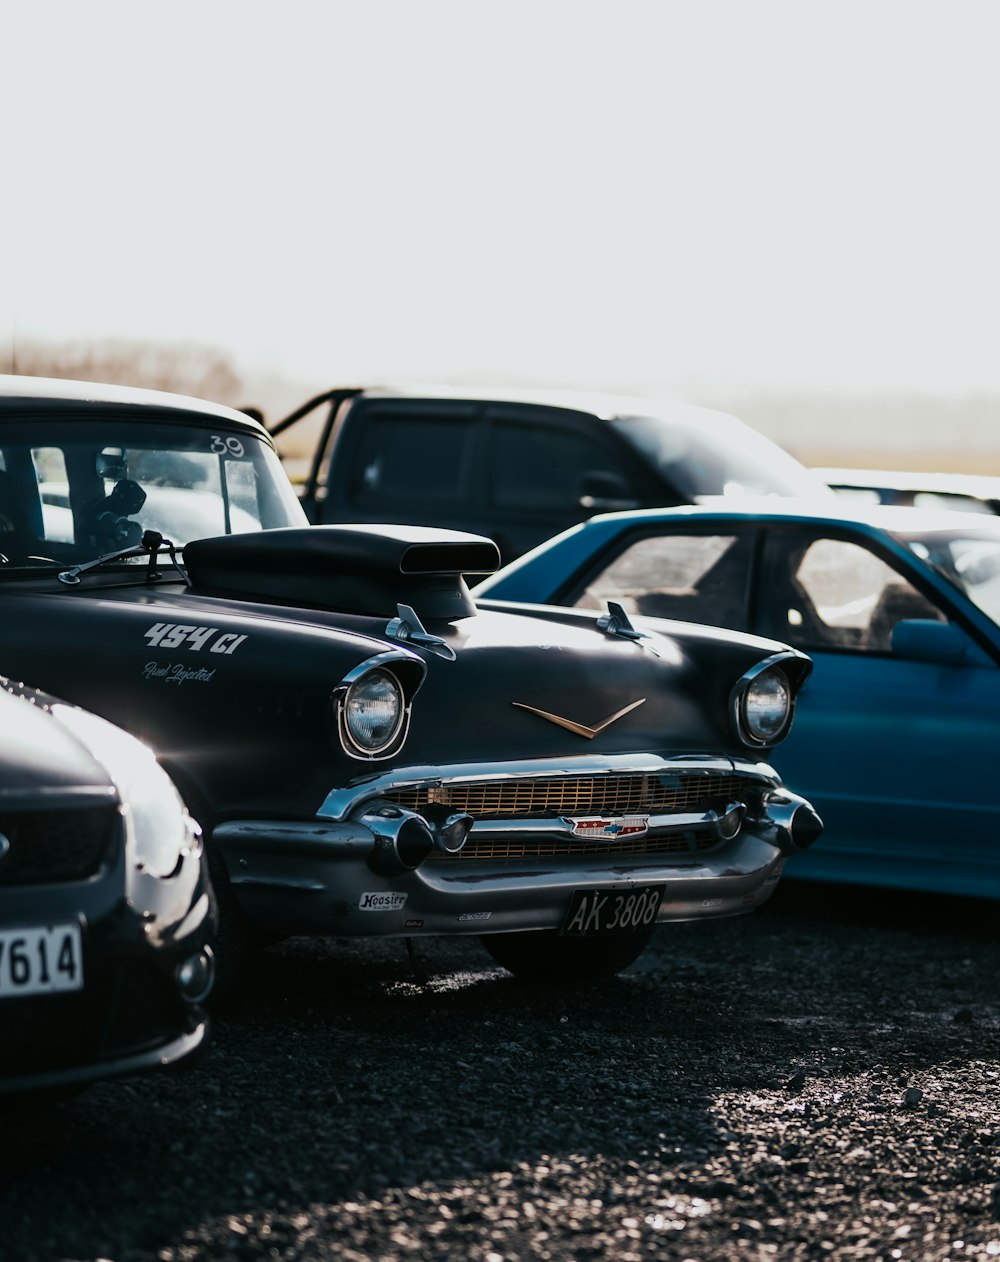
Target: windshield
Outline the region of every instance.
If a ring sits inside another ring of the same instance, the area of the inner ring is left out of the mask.
[[[988,616],[1000,626],[1000,521],[994,526],[992,522],[973,529],[928,532],[902,540],[916,555],[933,567],[973,601]]]
[[[0,429],[0,574],[19,569],[78,564],[140,543],[144,531],[156,531],[179,546],[197,538],[306,524],[302,510],[273,450],[252,434],[202,426],[119,419],[57,420],[38,418],[5,424]]]
[[[686,503],[696,503],[707,497],[773,495],[827,499],[834,494],[826,484],[779,446],[733,416],[709,412],[695,423],[685,418],[650,415],[620,416],[610,419],[615,429],[653,463]]]

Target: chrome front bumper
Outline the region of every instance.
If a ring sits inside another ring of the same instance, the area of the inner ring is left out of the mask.
[[[582,888],[624,893],[652,884],[664,886],[658,921],[732,915],[750,910],[770,896],[787,856],[809,845],[820,825],[808,803],[783,789],[770,766],[715,759],[664,759],[648,755],[483,767],[462,766],[410,768],[372,777],[328,795],[314,821],[232,821],[216,827],[213,838],[226,860],[234,892],[251,921],[282,933],[361,936],[479,933],[560,927],[573,892]],[[605,777],[727,776],[742,776],[749,801],[725,810],[705,809],[643,815],[644,853],[630,853],[612,836],[582,845],[578,817],[469,819],[473,852],[482,842],[514,841],[523,850],[502,861],[459,854],[452,846],[461,828],[459,814],[442,805],[427,811],[432,818],[398,805],[399,794],[412,788],[441,790],[481,783],[599,781]],[[539,838],[545,841],[545,851],[530,850]]]

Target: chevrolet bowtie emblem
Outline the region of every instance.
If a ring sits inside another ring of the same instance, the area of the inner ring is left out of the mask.
[[[593,739],[601,732],[618,720],[645,702],[646,698],[641,698],[616,712],[592,727],[571,720],[545,711],[523,703],[511,702],[516,708],[520,708],[537,715],[576,734],[589,739]]]

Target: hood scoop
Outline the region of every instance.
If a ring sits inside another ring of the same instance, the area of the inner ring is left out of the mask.
[[[390,615],[400,605],[411,606],[422,619],[454,619],[472,616],[477,610],[462,575],[492,573],[500,564],[499,551],[491,539],[463,532],[426,527],[387,525],[339,525],[279,529],[195,540],[184,547],[184,560],[191,586],[200,590],[282,603],[293,603],[371,616]]]

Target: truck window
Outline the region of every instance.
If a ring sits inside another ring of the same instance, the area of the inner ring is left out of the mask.
[[[582,499],[592,478],[616,474],[616,482],[625,494],[633,494],[631,477],[607,448],[584,433],[576,433],[566,427],[526,424],[494,419],[490,426],[488,468],[490,472],[492,504],[500,508],[574,511],[578,516]]]
[[[351,499],[360,507],[382,505],[392,501],[456,501],[464,497],[474,432],[471,425],[462,420],[385,415],[370,415],[362,429],[356,462],[357,476]]]

